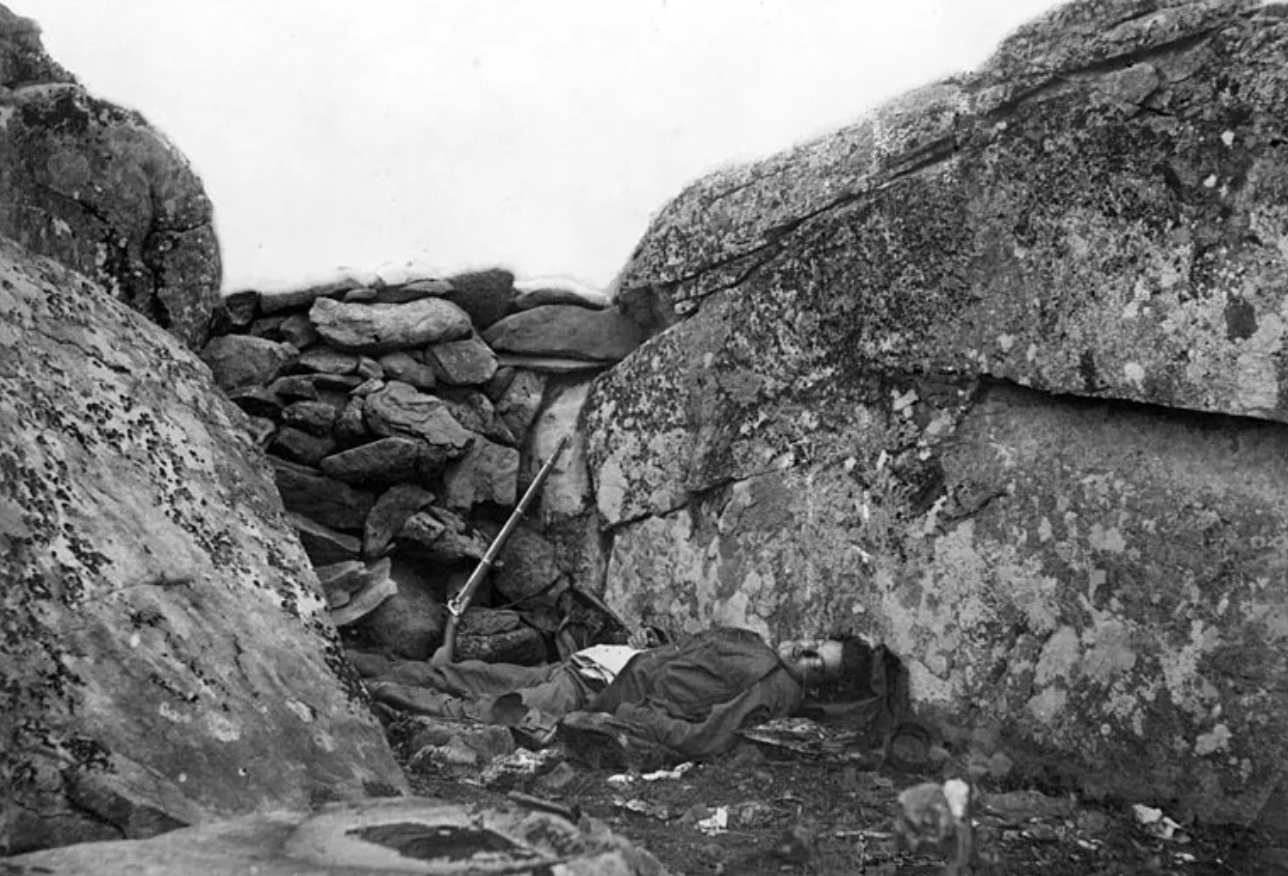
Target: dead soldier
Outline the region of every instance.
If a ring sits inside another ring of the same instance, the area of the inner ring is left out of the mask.
[[[401,711],[511,726],[530,742],[544,744],[558,732],[584,750],[594,746],[662,752],[661,760],[704,760],[731,750],[738,741],[738,732],[778,718],[801,714],[820,722],[867,728],[877,741],[893,732],[905,710],[906,687],[895,682],[900,663],[883,648],[856,637],[784,642],[775,651],[758,634],[745,629],[713,628],[678,644],[663,644],[643,650],[622,646],[597,646],[578,652],[565,662],[541,666],[518,666],[471,661],[435,666],[417,661],[354,660],[378,702]]]

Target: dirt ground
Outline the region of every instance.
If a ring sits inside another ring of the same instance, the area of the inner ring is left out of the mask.
[[[544,806],[601,820],[618,833],[653,853],[674,876],[805,874],[812,876],[894,876],[945,873],[944,857],[900,851],[893,829],[901,790],[936,777],[878,768],[804,760],[746,743],[724,759],[687,768],[680,775],[645,780],[647,774],[588,768],[562,751],[551,762],[559,764],[538,778],[485,788],[480,767],[433,766],[421,761],[408,767],[416,793],[466,804]],[[1041,874],[1045,876],[1125,876],[1129,874],[1176,874],[1180,876],[1251,876],[1288,873],[1288,860],[1251,832],[1178,829],[1165,839],[1139,824],[1129,807],[1093,806],[1030,789],[978,788],[975,835],[979,856],[973,874]]]

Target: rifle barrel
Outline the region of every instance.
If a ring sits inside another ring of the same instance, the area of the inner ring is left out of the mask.
[[[495,562],[496,558],[546,480],[555,462],[561,454],[569,440],[565,434],[560,440],[554,451],[544,464],[521,498],[511,515],[486,552],[479,564],[459,592],[448,603],[449,612],[458,617],[468,606],[478,585]]]

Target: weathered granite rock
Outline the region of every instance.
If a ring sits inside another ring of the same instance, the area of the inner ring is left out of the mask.
[[[598,373],[603,371],[613,363],[605,360],[589,360],[554,356],[499,354],[497,358],[499,367],[521,368],[548,374]]]
[[[262,449],[268,446],[277,429],[276,423],[269,419],[253,416],[247,416],[245,426],[253,444]]]
[[[554,547],[554,567],[583,590],[593,593],[602,592],[597,583],[606,580],[611,541],[601,534],[602,520],[595,506],[596,493],[588,467],[586,433],[579,421],[592,383],[588,380],[555,382],[548,392],[549,400],[529,430],[526,443],[528,449],[518,487],[524,490],[563,439],[570,439],[553,467],[542,490],[540,500],[527,519],[540,528],[544,536]]]
[[[479,533],[469,530],[461,516],[438,506],[415,513],[399,532],[398,539],[426,558],[445,565],[481,560],[490,545]]]
[[[259,297],[259,293],[253,290],[243,290],[222,297],[213,308],[211,330],[213,336],[242,332],[248,330],[256,315]]]
[[[413,872],[451,876],[488,873],[557,873],[569,876],[665,876],[665,871],[653,856],[611,833],[604,825],[588,820],[579,827],[553,815],[522,810],[470,808],[424,797],[351,804],[332,804],[315,813],[307,810],[261,814],[191,827],[149,840],[98,843],[19,856],[11,862],[16,871],[62,876],[92,872],[104,876],[167,876],[178,873],[206,876],[316,876]]]
[[[363,540],[363,554],[370,559],[381,556],[406,523],[410,517],[432,503],[435,497],[433,493],[409,483],[399,483],[380,496],[366,521]]]
[[[516,369],[514,375],[495,403],[495,410],[515,439],[516,443],[522,443],[530,425],[540,409],[547,381],[546,377],[538,372],[525,369]]]
[[[138,113],[93,97],[43,52],[37,26],[0,6],[0,73],[4,78],[0,112],[0,233],[93,279],[193,349],[200,349],[208,339],[212,313],[219,299],[221,267],[209,200],[186,159]]]
[[[507,609],[494,609],[478,606],[462,616],[459,630],[460,634],[481,638],[512,631],[522,625],[522,619],[518,612]]]
[[[371,640],[388,653],[407,660],[423,660],[428,658],[442,641],[444,609],[440,601],[417,582],[403,582],[400,569],[391,576],[397,585],[397,592],[381,602],[379,606],[359,621],[358,625]]]
[[[430,444],[418,438],[396,436],[372,441],[332,455],[322,460],[320,466],[324,473],[340,481],[356,485],[385,485],[409,479],[424,479],[439,473],[450,457],[442,447]]]
[[[289,513],[288,517],[312,565],[318,567],[355,559],[359,556],[361,545],[359,539],[332,529],[299,514]]]
[[[595,310],[573,305],[545,305],[510,315],[483,331],[483,340],[497,352],[533,356],[566,357],[574,359],[615,362],[626,357],[644,340],[645,334],[638,324],[618,309]]]
[[[439,396],[457,422],[465,429],[507,446],[516,445],[516,439],[506,423],[498,414],[494,406],[485,393],[474,389],[445,389],[440,392]]]
[[[379,300],[379,294],[377,289],[369,287],[361,287],[346,291],[339,299],[345,303],[371,303]]]
[[[286,460],[310,467],[317,467],[326,457],[336,450],[336,441],[328,435],[321,436],[288,426],[284,426],[275,433],[270,445],[271,451]]]
[[[446,299],[455,303],[468,313],[475,327],[481,329],[491,325],[508,313],[515,297],[513,285],[514,275],[509,271],[502,269],[492,269],[456,275],[448,279],[452,289],[443,294]]]
[[[25,86],[58,83],[75,83],[75,78],[45,52],[40,36],[41,31],[37,22],[17,15],[4,6],[0,4],[0,86],[9,89]]]
[[[329,436],[333,429],[338,413],[336,406],[324,401],[301,400],[291,403],[281,410],[281,421],[283,425],[293,427],[315,436]]]
[[[381,357],[379,361],[384,375],[391,380],[397,380],[411,385],[419,389],[432,389],[437,381],[434,369],[417,360],[405,351],[398,351]]]
[[[282,408],[282,400],[275,393],[256,383],[251,383],[241,387],[225,391],[230,400],[251,417],[263,418],[275,422],[280,419]]]
[[[364,410],[365,405],[363,396],[357,394],[355,389],[355,395],[341,410],[337,417],[334,433],[335,438],[343,446],[352,446],[360,443],[369,438],[371,434],[367,428]]]
[[[536,665],[547,661],[548,657],[544,640],[540,632],[532,627],[525,625],[517,612],[476,607],[464,614],[459,628],[456,652],[458,659],[521,665]]]
[[[201,352],[201,357],[211,369],[220,388],[228,392],[243,387],[270,383],[280,371],[295,360],[299,351],[288,345],[249,335],[226,335],[212,339]]]
[[[316,569],[321,586],[327,598],[330,619],[337,627],[348,626],[369,615],[387,600],[397,594],[399,588],[391,575],[391,561],[386,557],[369,564],[352,560]]]
[[[621,279],[623,297],[660,299],[644,309],[685,310],[734,282],[747,294],[793,308],[816,302],[818,324],[813,342],[785,352],[819,378],[846,379],[873,367],[983,373],[1055,392],[1111,397],[1208,411],[1287,419],[1282,303],[1288,188],[1279,119],[1285,106],[1284,19],[1256,3],[1121,3],[1075,3],[1017,34],[978,75],[912,92],[849,128],[757,165],[723,172],[698,182],[662,212]],[[1062,89],[1061,70],[1102,62],[1108,67]]]
[[[552,304],[568,304],[597,309],[603,309],[611,306],[612,302],[609,296],[601,290],[565,277],[546,277],[517,281],[514,285],[516,293],[514,308],[520,310],[526,310],[534,307]]]
[[[375,498],[370,492],[356,489],[317,470],[276,458],[271,460],[277,486],[286,508],[294,513],[301,514],[325,526],[344,532],[361,532],[367,515],[374,504]]]
[[[435,344],[427,347],[424,352],[426,365],[431,368],[436,378],[444,384],[458,386],[484,384],[495,374],[497,367],[496,354],[476,334],[463,339]]]
[[[277,333],[281,340],[292,345],[298,349],[303,349],[317,342],[320,336],[305,313],[294,313],[284,318],[279,325]]]
[[[375,291],[375,300],[390,303],[404,303],[428,297],[443,297],[452,292],[454,288],[451,282],[445,279],[435,278],[424,278],[405,283],[383,286]]]
[[[561,571],[556,562],[556,554],[554,544],[531,525],[520,524],[507,541],[499,556],[500,561],[491,578],[493,588],[504,597],[507,603],[530,597],[545,590],[560,577]]]
[[[301,352],[295,366],[301,370],[328,374],[343,375],[353,374],[357,372],[359,363],[359,358],[357,354],[335,350],[327,347],[313,347]]]
[[[485,394],[494,401],[502,395],[511,383],[517,371],[515,367],[499,366],[491,379],[480,387]]]
[[[606,599],[628,618],[697,629],[719,622],[759,629],[771,639],[850,628],[880,636],[907,662],[919,705],[950,723],[997,725],[1018,769],[1055,767],[1083,790],[1163,803],[1183,816],[1248,824],[1282,784],[1288,755],[1288,543],[1288,355],[1288,152],[1281,124],[1288,106],[1288,22],[1277,5],[1155,2],[1074,2],[1017,34],[980,73],[917,90],[844,130],[755,165],[720,172],[696,183],[661,212],[622,276],[619,300],[663,331],[594,385],[585,415],[588,466],[612,542]]]
[[[552,455],[561,440],[568,438],[569,443],[552,469],[543,489],[538,515],[545,524],[594,512],[594,494],[586,453],[585,431],[580,424],[581,413],[587,404],[593,381],[585,379],[567,379],[548,390],[549,398],[539,416],[530,427],[528,439],[529,454],[520,483],[521,488],[532,482],[540,468]]]
[[[275,314],[277,315],[264,316],[254,320],[248,330],[250,335],[280,342],[284,339],[280,336],[280,327],[286,318],[286,314]]]
[[[321,373],[306,376],[312,382],[320,397],[327,393],[331,393],[333,399],[346,394],[355,394],[361,386],[369,382],[356,373],[344,375]]]
[[[464,452],[474,440],[474,435],[463,427],[452,415],[444,401],[438,397],[420,392],[408,384],[391,380],[385,387],[366,397],[363,409],[366,423],[373,432],[384,437],[399,435],[417,437],[455,457]]]
[[[268,384],[267,389],[275,395],[286,401],[307,400],[318,400],[319,394],[316,375],[306,374],[292,374],[277,378]]]
[[[334,608],[348,603],[353,593],[361,589],[367,582],[368,564],[358,560],[348,560],[315,567],[315,572],[329,607]]]
[[[217,391],[204,365],[170,336],[76,274],[0,239],[0,581],[0,610],[8,631],[0,643],[0,768],[6,787],[0,802],[0,847],[10,854],[50,845],[147,833],[198,820],[267,807],[307,806],[318,794],[361,795],[365,789],[406,787],[326,618],[316,578],[290,528],[261,453],[249,441],[245,417]]]
[[[396,535],[400,538],[405,539],[422,548],[429,548],[436,544],[437,541],[450,527],[434,513],[432,508],[415,513],[406,519]]]
[[[470,318],[462,309],[444,299],[428,298],[401,304],[348,304],[320,297],[310,308],[309,317],[322,337],[331,345],[342,350],[373,354],[383,353],[463,337],[469,334],[471,327]]]
[[[480,437],[471,446],[464,455],[448,464],[443,473],[443,501],[447,508],[464,513],[478,504],[489,503],[505,507],[514,505],[517,499],[516,487],[520,456],[516,449],[499,445]]]

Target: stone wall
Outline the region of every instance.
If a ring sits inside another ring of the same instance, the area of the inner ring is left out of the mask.
[[[518,282],[509,271],[493,269],[448,277],[408,277],[393,283],[374,278],[343,278],[327,284],[262,294],[252,290],[228,295],[215,317],[215,336],[202,353],[223,390],[250,416],[255,441],[269,452],[283,500],[328,594],[334,618],[357,644],[372,644],[409,658],[426,658],[441,641],[444,600],[475,567],[535,473],[562,435],[576,438],[576,420],[592,379],[636,348],[644,333],[597,291],[563,280]],[[554,467],[541,499],[505,547],[490,584],[462,627],[457,654],[525,662],[545,660],[559,624],[578,614],[576,594],[598,590],[603,562],[578,439]],[[488,606],[515,606],[512,611],[486,611]]]

